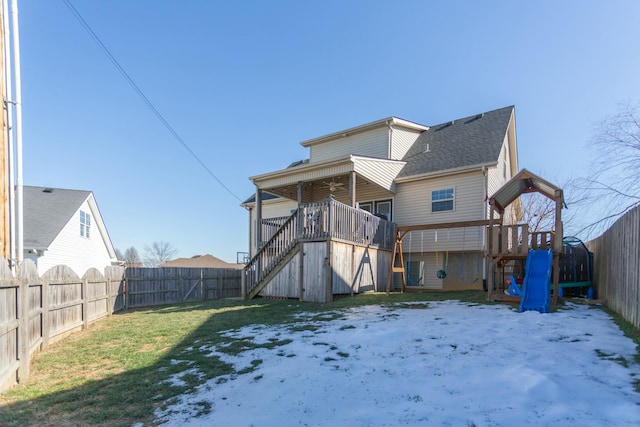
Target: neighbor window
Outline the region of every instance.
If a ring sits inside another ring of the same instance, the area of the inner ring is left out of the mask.
[[[432,191],[432,212],[452,211],[454,208],[454,189],[452,188],[447,189]]]
[[[90,214],[85,212],[81,210],[80,213],[80,235],[83,237],[89,238],[90,237],[90,233],[91,221]]]

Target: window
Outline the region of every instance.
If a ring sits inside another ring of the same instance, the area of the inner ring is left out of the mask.
[[[375,213],[379,215],[384,215],[388,221],[391,221],[391,200],[384,200],[382,201],[376,201],[375,204]]]
[[[359,208],[366,211],[370,213],[373,211],[373,202],[360,202],[359,204]]]
[[[392,201],[390,198],[385,200],[370,201],[364,202],[359,202],[359,208],[368,212],[375,214],[379,216],[384,216],[388,221],[392,221]]]
[[[87,213],[81,210],[80,213],[80,235],[83,237],[90,238],[90,233],[91,221],[90,214]]]
[[[423,286],[423,277],[424,261],[417,260],[419,261],[408,260],[406,263],[406,270],[407,286]]]
[[[432,212],[453,211],[454,207],[454,189],[452,188],[447,189],[432,191]]]

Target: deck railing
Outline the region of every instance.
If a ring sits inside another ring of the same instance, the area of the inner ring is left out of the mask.
[[[291,216],[280,216],[282,217],[277,217],[262,219],[258,220],[258,226],[260,229],[260,235],[264,239],[259,243],[259,247],[264,246],[267,242],[282,226]]]
[[[263,219],[257,223],[263,232],[267,232],[263,245],[244,268],[245,290],[246,295],[250,295],[255,289],[267,276],[295,247],[300,242],[323,241],[334,240],[361,245],[368,245],[391,251],[395,234],[395,224],[373,215],[366,211],[353,208],[331,198],[326,201],[305,204],[298,209],[289,217],[282,217]],[[274,231],[275,224],[281,223],[278,229]]]
[[[529,249],[548,249],[552,247],[553,232],[548,231],[530,232],[527,224],[517,224],[513,225],[495,225],[489,228],[489,240],[491,243],[491,256],[509,256],[518,255],[527,256]]]

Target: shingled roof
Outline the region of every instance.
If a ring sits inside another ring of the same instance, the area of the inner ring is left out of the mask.
[[[197,255],[190,258],[178,258],[174,260],[168,261],[162,264],[161,267],[165,268],[170,267],[195,268],[242,269],[244,265],[228,263],[220,259],[209,254]]]
[[[23,186],[24,206],[24,247],[28,249],[35,249],[42,250],[47,249],[86,199],[91,195],[91,191],[59,189],[54,188]]]
[[[433,126],[421,134],[402,160],[407,162],[397,177],[406,177],[490,163],[497,161],[515,107],[510,106]]]

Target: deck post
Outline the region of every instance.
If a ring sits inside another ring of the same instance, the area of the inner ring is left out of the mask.
[[[356,206],[356,181],[357,177],[355,171],[351,171],[349,175],[349,205],[353,208],[357,207]]]
[[[256,186],[255,204],[256,206],[256,217],[255,221],[256,227],[255,233],[256,239],[256,251],[260,249],[261,244],[262,240],[261,230],[262,210],[262,190]]]

